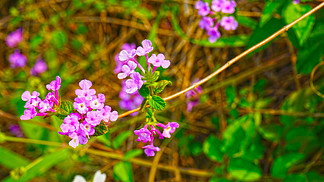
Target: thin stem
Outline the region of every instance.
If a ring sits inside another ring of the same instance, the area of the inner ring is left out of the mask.
[[[322,8],[324,6],[324,2],[323,2],[317,6],[296,20],[289,24],[285,26],[261,42],[257,44],[249,49],[245,51],[228,62],[220,68],[214,72],[198,82],[187,88],[168,97],[164,98],[165,101],[167,101],[177,97],[184,93],[197,87],[203,84],[219,74],[225,70],[233,64],[247,55],[262,46],[269,42],[281,34],[287,31],[293,26],[310,15]],[[129,115],[140,110],[140,108],[136,108],[136,109],[129,111],[119,115],[119,118],[121,118]]]
[[[150,70],[150,64],[148,60],[149,60],[148,55],[146,53],[145,56],[147,61],[148,69],[148,73]]]
[[[145,71],[143,67],[138,63],[136,59],[132,58],[132,59],[142,71],[144,74],[145,72]]]
[[[24,138],[13,137],[9,136],[5,136],[5,141],[17,142],[28,143],[36,144],[45,145],[60,147],[64,146],[63,145],[62,143],[57,142],[53,142],[49,141],[39,140]]]

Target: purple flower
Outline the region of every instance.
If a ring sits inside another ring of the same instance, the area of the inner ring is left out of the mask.
[[[96,90],[94,89],[90,89],[91,85],[92,87],[92,82],[88,80],[84,79],[79,82],[79,86],[83,89],[81,90],[82,89],[77,89],[75,90],[75,94],[80,98],[85,98],[85,100],[90,101],[91,101],[96,92]]]
[[[123,65],[122,68],[122,72],[124,73],[120,73],[117,75],[119,79],[123,79],[130,75],[130,74],[134,73],[137,66],[137,64],[133,61],[128,61],[127,65]]]
[[[35,109],[36,108],[28,108],[30,109],[25,109],[24,113],[25,114],[21,116],[20,119],[23,120],[29,120],[33,118],[37,115],[37,113]]]
[[[104,105],[103,102],[98,101],[101,99],[96,98],[98,97],[94,95],[92,99],[92,101],[91,99],[89,106],[90,104],[91,109],[98,109],[96,110],[101,109],[105,106]]]
[[[139,129],[141,130],[136,130],[135,129],[134,134],[138,135],[138,139],[137,140],[138,142],[143,141],[144,143],[149,142],[150,142],[152,137],[153,137],[151,133],[152,132],[147,129],[147,125],[145,125],[144,128]]]
[[[11,64],[10,67],[13,68],[20,67],[24,67],[26,64],[27,60],[26,56],[25,56],[19,52],[21,51],[17,49],[16,49],[14,53],[9,56],[9,60]]]
[[[220,12],[222,9],[224,2],[224,0],[213,0],[212,2],[211,9],[216,12]]]
[[[32,76],[38,75],[46,71],[47,69],[47,64],[41,59],[42,60],[38,60],[35,64],[33,68],[32,68],[30,72]]]
[[[114,72],[114,73],[118,73],[122,71],[122,69],[121,71],[123,65],[127,64],[127,61],[125,62],[120,61],[119,58],[119,53],[115,56],[116,66]],[[122,45],[121,50],[131,51],[131,50],[136,48],[136,45],[134,43],[130,44],[126,43]]]
[[[11,124],[10,124],[8,128],[9,128],[10,132],[16,136],[21,138],[24,137],[23,131],[21,129],[19,125]]]
[[[27,101],[24,107],[30,109],[37,107],[38,105],[41,101],[41,99],[39,97],[40,93],[36,91],[33,91],[32,96],[29,91],[25,91],[22,95],[21,97],[23,101]]]
[[[209,42],[213,43],[214,42],[218,39],[221,35],[217,28],[218,27],[213,27],[215,28],[209,28],[207,31],[208,36],[209,34]]]
[[[300,2],[300,0],[293,0],[293,4],[299,4]]]
[[[40,102],[38,108],[40,113],[44,113],[49,111],[54,112],[56,111],[54,110],[53,109],[54,103],[52,101],[46,100],[44,100]]]
[[[142,43],[143,47],[139,46],[136,51],[136,53],[138,56],[142,56],[146,54],[147,54],[153,50],[152,44],[150,40],[145,39],[145,40],[142,41]]]
[[[64,119],[64,123],[62,123],[60,127],[61,127],[61,129],[64,133],[73,132],[77,131],[79,127],[79,117],[75,114],[73,113],[71,114],[65,118]]]
[[[90,124],[90,125],[95,126],[99,125],[102,119],[101,114],[101,112],[99,111],[89,111],[86,116],[85,121]]]
[[[162,54],[158,54],[158,56],[157,56],[154,54],[152,54],[150,58],[149,57],[148,62],[153,64],[154,67],[158,67],[162,66],[164,68],[168,68],[170,66],[170,62],[169,60],[165,60],[165,56]]]
[[[195,7],[198,11],[198,14],[202,16],[204,16],[208,15],[210,11],[209,4],[206,2],[204,2],[200,0],[196,2]]]
[[[238,24],[236,20],[235,21],[234,17],[231,16],[227,17],[226,16],[222,18],[220,22],[220,25],[224,27],[224,29],[228,31],[231,30],[235,30],[237,28]]]
[[[143,98],[136,90],[134,93],[130,94],[129,95],[126,91],[126,84],[124,80],[122,83],[122,89],[119,94],[119,96],[121,99],[121,101],[119,103],[120,108],[126,110],[131,110],[136,108],[139,107],[143,100]],[[134,113],[130,114],[133,116],[134,116],[138,113],[136,112]]]
[[[140,89],[144,82],[140,79],[144,76],[140,75],[138,72],[134,72],[136,73],[131,74],[131,79],[126,80],[126,92],[131,94],[132,93],[133,93]]]
[[[80,128],[83,133],[89,138],[89,136],[93,135],[95,132],[95,131],[94,127],[90,124],[86,122],[84,122],[80,124]]]
[[[85,99],[86,98],[77,98],[79,97],[75,98],[73,105],[74,109],[76,109],[79,113],[84,114],[88,111],[87,102]]]
[[[6,38],[6,42],[8,46],[12,48],[17,46],[23,39],[23,30],[24,29],[20,28],[15,31],[10,33]]]
[[[174,133],[176,128],[179,128],[179,124],[176,122],[170,122],[166,125],[164,125],[160,123],[157,124],[157,126],[164,128],[162,135],[167,138],[171,138],[171,134]]]
[[[214,22],[212,18],[208,17],[202,17],[202,18],[199,23],[200,28],[202,29],[206,29],[206,30],[213,26]]]
[[[127,61],[134,58],[136,54],[136,50],[134,49],[133,49],[129,51],[123,50],[119,53],[119,60],[122,61]]]
[[[56,76],[56,80],[54,80],[49,84],[46,85],[46,87],[48,90],[57,91],[58,91],[61,86],[61,78],[58,76]]]
[[[199,104],[199,94],[203,93],[202,92],[202,88],[199,86],[198,87],[187,92],[186,91],[187,107],[187,111],[190,112],[192,111],[193,107]],[[191,85],[197,82],[199,80],[195,80]]]
[[[156,154],[154,153],[160,151],[160,148],[159,147],[155,147],[151,144],[152,145],[148,145],[143,147],[142,148],[146,149],[144,151],[147,156],[153,156]]]
[[[231,14],[235,12],[236,2],[233,0],[229,1],[224,1],[222,7],[222,12],[225,13]]]
[[[88,139],[87,140],[86,136],[82,135],[82,133],[74,133],[76,132],[72,133],[68,136],[73,139],[69,142],[69,145],[74,148],[75,148],[80,144],[78,143],[82,144],[82,145],[87,143]]]

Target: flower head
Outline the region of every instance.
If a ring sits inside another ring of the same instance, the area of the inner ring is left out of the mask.
[[[132,93],[133,93],[140,89],[144,82],[140,79],[144,76],[140,75],[138,72],[134,72],[136,73],[131,74],[131,79],[126,80],[126,92],[131,94]]]
[[[235,12],[236,2],[233,0],[227,1],[227,0],[223,2],[222,7],[222,12],[225,13],[231,14]]]
[[[223,6],[225,0],[213,0],[212,2],[211,9],[216,12],[220,12],[222,10]]]
[[[20,28],[15,31],[10,33],[6,38],[6,44],[10,47],[12,48],[17,46],[23,39],[23,30],[24,29]]]
[[[48,90],[57,91],[58,91],[61,86],[61,78],[58,76],[56,76],[56,80],[52,81],[51,83],[46,85],[46,87]]]
[[[123,79],[130,75],[130,74],[134,73],[137,66],[137,64],[133,61],[128,61],[127,65],[123,65],[122,68],[122,73],[119,73],[118,76],[119,79]]]
[[[198,11],[198,14],[202,16],[205,16],[209,14],[210,10],[209,6],[207,2],[204,2],[200,0],[196,2],[195,7]]]
[[[144,47],[139,46],[136,50],[136,54],[139,56],[143,56],[143,55],[147,54],[153,50],[152,44],[150,40],[145,39],[145,40],[142,41],[142,46]]]
[[[126,61],[130,60],[134,58],[136,54],[136,50],[134,49],[133,49],[129,51],[123,50],[119,53],[119,60],[122,61]]]
[[[210,17],[202,17],[202,18],[199,23],[199,27],[202,29],[206,29],[206,30],[213,26],[214,22],[212,18]]]
[[[148,60],[149,63],[153,64],[154,67],[158,67],[162,66],[164,68],[168,68],[170,66],[170,62],[169,60],[165,60],[165,56],[162,54],[158,54],[157,56],[154,54],[152,54],[152,55]]]
[[[171,138],[171,134],[174,133],[176,128],[179,128],[179,124],[176,122],[170,122],[166,125],[164,125],[160,123],[156,125],[159,126],[163,128],[164,128],[162,135],[167,138]]]
[[[141,130],[136,130],[135,129],[134,134],[138,135],[138,137],[137,141],[143,141],[144,143],[152,141],[151,140],[151,136],[152,138],[151,130],[150,132],[147,128],[147,125],[144,126],[146,127],[139,129]]]
[[[47,69],[47,64],[41,59],[39,60],[38,60],[34,66],[31,70],[31,72],[30,70],[31,75],[38,75],[46,71]]]
[[[159,147],[155,147],[152,145],[148,145],[141,148],[146,149],[144,151],[147,156],[153,156],[156,154],[154,153],[160,151],[160,148]]]
[[[26,56],[25,56],[19,52],[21,51],[17,49],[16,49],[14,53],[9,56],[9,60],[11,64],[10,66],[12,67],[10,68],[23,67],[26,65],[27,60]]]
[[[209,34],[209,42],[213,43],[214,42],[221,36],[220,32],[219,32],[217,27],[213,27],[215,28],[209,28],[207,31],[208,36]]]
[[[229,31],[230,30],[235,30],[237,28],[238,24],[236,20],[235,21],[234,17],[231,16],[227,17],[226,16],[222,18],[220,22],[220,24],[223,28],[224,26],[224,29]]]

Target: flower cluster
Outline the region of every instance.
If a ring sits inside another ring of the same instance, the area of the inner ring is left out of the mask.
[[[141,141],[145,143],[149,142],[150,144],[143,147],[144,151],[147,156],[154,156],[156,151],[157,152],[160,151],[160,148],[153,145],[154,135],[158,135],[160,140],[165,138],[163,137],[170,138],[172,133],[174,133],[176,128],[179,128],[179,124],[176,122],[170,122],[166,125],[159,123],[155,125],[164,129],[162,133],[152,125],[146,125],[142,128],[138,130],[135,130],[134,133],[139,136],[138,137],[137,141]]]
[[[118,119],[118,115],[117,111],[112,111],[110,106],[104,105],[105,99],[104,94],[100,94],[96,95],[96,90],[91,88],[92,82],[88,80],[82,80],[78,83],[81,89],[76,89],[74,93],[78,96],[74,100],[73,106],[74,110],[68,116],[64,118],[64,121],[60,127],[61,127],[62,132],[59,132],[60,134],[69,136],[72,139],[69,143],[69,145],[75,148],[80,144],[86,144],[90,136],[94,135],[96,131],[95,127],[101,124],[108,126],[111,121],[115,121]]]
[[[190,112],[192,111],[193,107],[194,107],[199,104],[199,94],[203,93],[202,92],[202,89],[199,85],[198,87],[187,92],[186,91],[187,107],[187,111]],[[193,84],[195,83],[199,80],[197,80],[192,83]]]
[[[228,31],[237,29],[238,23],[234,18],[233,16],[229,16],[227,15],[232,14],[235,12],[236,2],[233,0],[213,0],[211,4],[211,8],[208,3],[209,2],[204,2],[200,0],[196,2],[195,7],[198,11],[198,14],[203,17],[202,18],[199,23],[200,28],[206,30],[208,35],[209,35],[209,41],[211,42],[215,42],[221,35],[218,29],[220,24],[223,28]]]
[[[140,106],[143,101],[143,97],[138,93],[138,91],[135,92],[131,94],[128,94],[126,91],[126,84],[124,80],[122,83],[122,89],[119,94],[119,96],[122,100],[119,103],[120,108],[126,110],[131,110],[136,108]],[[130,114],[133,116],[134,116],[138,113],[136,112],[134,113]]]
[[[10,67],[14,69],[14,68],[19,67],[25,67],[27,62],[27,57],[22,54],[21,54],[19,49],[16,49],[13,54],[12,53],[9,57]],[[23,30],[24,29],[20,28],[15,31],[10,33],[6,38],[6,44],[11,48],[17,47],[19,43],[23,41]],[[45,62],[42,60],[38,60],[34,66],[30,71],[31,75],[35,76],[40,74],[47,70],[47,66]]]
[[[58,91],[61,86],[61,79],[58,75],[56,78],[57,79],[46,85],[46,88],[50,91],[43,100],[39,97],[40,93],[36,91],[33,91],[32,94],[28,91],[24,92],[21,97],[23,101],[27,101],[24,107],[25,107],[24,115],[23,115],[19,118],[22,120],[28,120],[33,118],[36,116],[44,116],[52,112],[55,112],[55,107],[59,105],[59,95]]]
[[[118,64],[122,65],[120,70],[117,70],[118,75],[117,75],[119,79],[123,79],[127,77],[130,77],[130,79],[127,79],[125,83],[126,87],[126,92],[130,94],[134,93],[141,88],[144,82],[142,79],[143,77],[141,74],[145,74],[145,71],[143,67],[137,60],[137,56],[145,56],[147,63],[147,71],[150,72],[151,63],[153,66],[152,73],[159,67],[167,68],[171,65],[169,60],[165,60],[165,56],[162,54],[157,54],[159,55],[152,54],[150,58],[148,57],[148,53],[150,53],[153,49],[152,44],[150,40],[145,40],[143,41],[142,42],[142,46],[138,46],[136,49],[130,46],[128,50],[125,50],[125,49],[120,52],[118,56],[118,60],[123,63]],[[143,73],[136,72],[136,71],[137,66],[141,71]]]

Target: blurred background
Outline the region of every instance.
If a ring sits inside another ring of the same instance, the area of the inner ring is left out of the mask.
[[[269,36],[287,24],[298,18],[322,2],[305,0],[296,5],[291,1],[275,1],[237,0],[236,10],[233,15],[238,22],[238,29],[229,31],[220,30],[221,36],[215,43],[209,43],[207,32],[199,28],[200,17],[195,8],[196,1],[185,0],[1,0],[0,5],[0,153],[0,178],[4,181],[72,181],[75,175],[80,175],[91,182],[97,169],[107,174],[107,181],[213,181],[324,181],[324,104],[323,100],[324,88],[323,52],[324,42],[324,9],[320,10],[299,23],[270,43],[253,52],[201,86],[202,92],[192,97],[181,96],[168,102],[165,110],[158,113],[157,119],[162,122],[176,121],[181,125],[170,139],[159,140],[156,144],[162,149],[153,157],[148,157],[141,151],[144,144],[136,141],[137,137],[133,132],[145,123],[145,114],[141,113],[119,119],[111,125],[107,134],[90,140],[86,145],[74,149],[68,146],[69,138],[58,134],[62,120],[56,117],[36,117],[31,120],[23,121],[19,119],[24,112],[24,103],[21,99],[22,92],[37,90],[43,99],[47,93],[45,86],[59,75],[63,81],[59,92],[63,99],[72,101],[76,97],[74,90],[79,88],[78,82],[83,79],[91,80],[96,91],[106,95],[106,103],[120,114],[127,111],[121,104],[120,92],[122,85],[115,72],[117,55],[125,43],[139,45],[145,38],[152,41],[155,53],[163,53],[167,59],[171,61],[171,66],[165,70],[161,70],[162,78],[173,82],[172,86],[167,86],[161,97],[166,97],[186,88],[194,82],[207,76],[231,59]],[[15,46],[5,43],[8,35],[16,31],[22,31],[22,42]],[[9,57],[14,54],[19,58]]]

